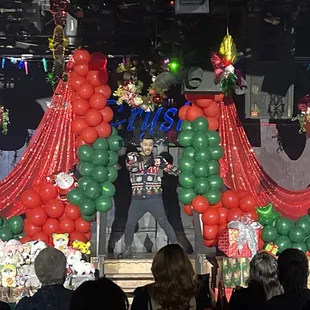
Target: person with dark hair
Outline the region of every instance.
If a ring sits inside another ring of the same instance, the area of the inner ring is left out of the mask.
[[[66,267],[67,263],[65,255],[57,249],[48,247],[40,252],[36,258],[34,265],[36,275],[43,286],[31,297],[26,297],[22,298],[15,308],[15,310],[69,310],[70,303],[73,291],[67,289],[63,286],[66,277],[67,271]]]
[[[104,277],[96,280],[91,281],[87,281],[81,284],[74,292],[71,301],[70,310],[97,310],[102,309],[125,310],[129,309],[129,305],[128,300],[124,292],[119,286],[109,279]]]
[[[176,234],[178,241],[182,246],[187,253],[189,254],[193,253],[193,248],[191,244],[187,238],[185,234],[183,225],[181,217],[180,207],[177,190],[178,185],[178,176],[172,175],[164,171],[162,179],[162,197],[164,206],[168,219]],[[162,152],[160,155],[169,163],[167,164],[173,165],[173,156],[168,152]]]
[[[192,265],[187,255],[180,245],[174,244],[170,244],[160,249],[155,256],[151,268],[155,282],[146,286],[137,288],[134,293],[134,299],[130,310],[196,310],[197,306],[196,297],[199,291],[199,286],[195,278],[195,273]]]
[[[266,309],[279,310],[301,310],[310,300],[310,291],[307,287],[308,271],[308,260],[305,254],[301,251],[297,249],[286,249],[279,255],[278,262],[278,271],[280,283],[282,284],[284,290],[284,294],[274,297],[265,304],[262,308]]]
[[[113,253],[114,251],[115,245],[121,238],[124,233],[126,222],[127,222],[128,212],[131,203],[132,195],[132,191],[129,172],[126,166],[126,160],[127,154],[139,151],[133,144],[129,144],[126,149],[125,153],[119,156],[118,161],[118,177],[114,184],[116,191],[114,197],[114,201],[115,213],[114,220],[112,224],[110,237],[108,243],[108,253]],[[135,230],[138,231],[138,225]]]
[[[127,167],[130,173],[132,189],[132,202],[128,213],[128,217],[125,229],[125,251],[119,255],[119,258],[126,258],[132,256],[131,246],[133,242],[135,226],[143,215],[148,212],[152,214],[161,227],[162,227],[171,243],[177,243],[177,239],[173,229],[167,218],[162,201],[161,172],[164,171],[178,175],[179,171],[175,166],[171,165],[164,159],[160,156],[155,156],[153,153],[153,145],[154,141],[152,136],[146,134],[141,141],[141,153],[134,152],[127,155],[126,162]]]
[[[275,296],[282,294],[283,290],[279,281],[277,273],[277,262],[275,258],[269,254],[265,252],[261,252],[256,254],[253,258],[250,263],[250,273],[248,281],[248,288],[241,288],[237,290],[233,293],[229,303],[229,310],[236,310],[261,309],[262,305],[268,300]]]

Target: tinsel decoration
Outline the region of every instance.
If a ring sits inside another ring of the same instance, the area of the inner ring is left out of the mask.
[[[224,37],[219,49],[219,54],[227,66],[232,64],[236,61],[237,55],[237,49],[234,41],[232,37],[229,33],[228,27],[227,29],[227,33],[225,37]]]

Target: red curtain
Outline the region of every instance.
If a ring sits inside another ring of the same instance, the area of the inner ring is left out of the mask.
[[[223,102],[221,105],[220,132],[222,146],[224,147],[225,155],[221,162],[221,175],[226,185],[230,188],[236,190],[246,190],[251,192],[257,198],[258,206],[263,206],[269,203],[273,203],[275,209],[285,216],[294,219],[306,214],[310,206],[310,188],[305,190],[295,191],[287,190],[281,187],[274,181],[268,175],[260,164],[251,146],[244,130],[241,124],[234,104],[225,105]],[[304,168],[309,170],[309,167]]]
[[[8,217],[23,213],[23,207],[18,201],[20,195],[24,190],[37,185],[45,181],[47,177],[56,172],[67,171],[72,167],[76,159],[75,144],[74,135],[71,130],[71,126],[73,115],[70,103],[71,91],[67,83],[60,81],[52,99],[51,105],[47,110],[28,146],[23,156],[11,173],[0,183],[0,216]]]

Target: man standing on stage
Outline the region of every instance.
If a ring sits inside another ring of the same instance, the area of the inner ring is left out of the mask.
[[[176,167],[170,164],[160,156],[156,156],[152,153],[154,140],[152,136],[146,134],[141,141],[141,153],[128,153],[126,164],[130,173],[132,188],[132,203],[129,209],[125,232],[125,249],[123,253],[118,256],[121,258],[126,258],[132,256],[131,246],[133,242],[135,227],[141,217],[147,212],[151,213],[165,232],[171,244],[172,243],[177,243],[176,235],[172,227],[167,218],[162,200],[162,195],[161,180],[163,171],[178,175],[179,171]]]

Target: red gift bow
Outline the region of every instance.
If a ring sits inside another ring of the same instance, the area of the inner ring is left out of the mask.
[[[227,64],[225,64],[222,58],[216,53],[212,53],[211,56],[211,62],[213,66],[215,75],[215,84],[217,84],[219,83],[221,79],[225,69],[227,66]]]

